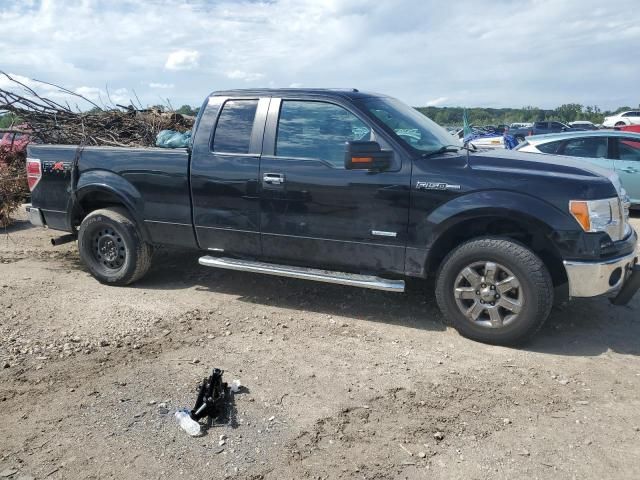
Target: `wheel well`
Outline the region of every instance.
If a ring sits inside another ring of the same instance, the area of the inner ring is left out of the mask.
[[[538,255],[545,264],[552,278],[554,287],[566,286],[568,280],[561,256],[555,247],[550,241],[547,235],[548,230],[542,226],[525,220],[518,220],[501,217],[490,216],[463,221],[452,227],[439,237],[430,250],[426,269],[428,276],[435,275],[440,265],[448,253],[463,243],[474,238],[487,236],[509,238],[526,246]]]
[[[73,227],[78,227],[86,216],[92,212],[99,209],[113,207],[119,207],[124,209],[131,214],[129,210],[122,200],[115,194],[105,191],[95,191],[84,195],[80,201],[76,205],[73,212],[72,221]]]

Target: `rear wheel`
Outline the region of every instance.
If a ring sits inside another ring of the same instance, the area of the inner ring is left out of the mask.
[[[619,127],[627,125],[624,123],[626,122],[621,121],[618,122],[614,124],[616,125],[614,126]]]
[[[553,304],[553,286],[551,278],[543,262],[528,248],[510,240],[490,238],[481,238],[464,243],[449,254],[442,263],[437,279],[436,298],[443,313],[455,328],[465,337],[492,344],[511,345],[525,342],[540,328],[548,316]]]
[[[141,278],[147,271],[151,263],[152,247],[144,241],[137,227],[125,209],[115,207],[97,210],[86,216],[80,227],[78,235],[78,245],[81,259],[96,279],[103,283],[117,285],[127,285]]]

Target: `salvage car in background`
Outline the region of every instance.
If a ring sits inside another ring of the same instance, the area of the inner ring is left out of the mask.
[[[615,130],[623,131],[625,132],[629,132],[640,133],[640,125],[627,125],[623,126],[615,127]]]
[[[562,122],[556,121],[537,121],[531,127],[517,128],[512,128],[509,133],[519,142],[523,142],[526,136],[539,135],[564,132],[573,131],[582,131],[586,129],[579,127],[572,127]]]
[[[591,163],[613,170],[618,174],[634,208],[640,208],[640,134],[622,131],[582,131],[543,135],[528,137],[515,149],[524,152],[552,154],[583,158]]]
[[[487,129],[484,127],[480,127],[472,126],[472,134],[469,138],[466,143],[478,149],[485,149],[489,148],[492,149],[496,148],[500,149],[504,149],[505,147],[503,135],[497,133],[491,129]],[[462,142],[464,141],[464,129],[460,129],[456,132],[452,134]]]
[[[571,128],[583,130],[598,130],[598,126],[593,123],[589,121],[581,120],[577,121],[573,121],[568,124]]]
[[[605,127],[617,127],[625,125],[640,125],[640,110],[636,110],[634,111],[629,111],[621,112],[615,115],[604,118],[603,125]]]

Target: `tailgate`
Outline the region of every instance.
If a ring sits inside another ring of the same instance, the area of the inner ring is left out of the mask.
[[[41,168],[41,178],[32,191],[32,206],[39,209],[42,213],[46,224],[53,229],[71,231],[67,218],[70,195],[71,166],[77,151],[77,146],[39,145],[32,144],[27,147],[27,158],[40,160]]]

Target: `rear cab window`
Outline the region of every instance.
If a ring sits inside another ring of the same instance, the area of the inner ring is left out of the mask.
[[[225,102],[218,118],[212,141],[211,150],[216,153],[247,154],[249,153],[251,138],[258,103],[258,99],[242,99],[238,100],[229,100]]]

